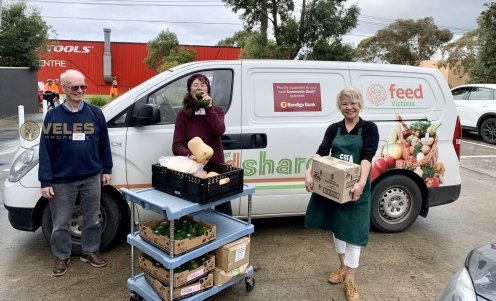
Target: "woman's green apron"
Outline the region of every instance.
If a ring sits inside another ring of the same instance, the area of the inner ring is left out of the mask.
[[[355,245],[364,246],[368,243],[369,230],[370,224],[370,196],[371,186],[369,177],[365,186],[362,194],[358,201],[352,201],[340,204],[317,194],[313,193],[307,208],[305,220],[305,227],[317,229],[327,229],[332,231],[336,238]],[[353,158],[353,163],[360,164],[361,160],[360,157],[363,145],[362,134],[362,128],[359,128],[358,135],[341,135],[341,128],[338,128],[337,134],[332,143],[331,150],[331,156],[337,158]]]

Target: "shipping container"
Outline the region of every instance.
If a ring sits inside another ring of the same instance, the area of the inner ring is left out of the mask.
[[[91,95],[108,95],[111,85],[111,81],[106,81],[104,75],[104,51],[105,43],[93,41],[52,40],[47,52],[40,53],[40,63],[41,67],[38,73],[38,81],[46,83],[47,79],[59,78],[60,74],[69,69],[75,69],[80,71],[85,75],[88,88],[86,94]],[[149,69],[143,62],[148,54],[147,43],[140,43],[110,42],[111,71],[118,83],[119,95],[127,91],[155,75],[155,71]],[[196,54],[195,61],[206,60],[230,60],[239,59],[240,53],[240,48],[234,47],[202,46],[190,45],[180,45],[185,48],[192,49]]]

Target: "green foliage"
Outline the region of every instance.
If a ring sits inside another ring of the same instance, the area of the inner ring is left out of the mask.
[[[406,20],[398,20],[385,28],[378,31],[376,35],[360,42],[355,52],[355,59],[363,61],[397,64],[401,64],[417,66],[421,61],[430,59],[444,44],[450,41],[453,35],[450,30],[439,30],[431,17],[415,20],[410,19]]]
[[[246,40],[253,32],[247,29],[244,30],[236,32],[233,36],[220,41],[217,44],[217,46],[224,46],[231,47],[229,46],[244,48]]]
[[[109,98],[105,96],[89,96],[85,99],[90,103],[96,106],[100,107],[104,105],[108,102],[109,102]]]
[[[168,56],[164,57],[163,60],[162,64],[160,67],[160,72],[162,72],[169,69],[173,67],[181,64],[190,62],[194,60],[196,56],[196,52],[192,49],[188,48],[186,49],[181,47],[177,47],[171,51]]]
[[[258,25],[260,29],[256,35],[246,33],[242,35],[237,33],[233,37],[220,41],[239,41],[237,45],[244,45],[243,58],[263,58],[292,59],[297,57],[301,59],[323,60],[332,59],[351,59],[351,48],[342,44],[342,36],[356,27],[359,10],[355,4],[346,9],[344,4],[347,0],[310,0],[307,6],[307,0],[303,0],[301,13],[299,20],[295,15],[295,6],[293,0],[222,0],[236,12],[242,11],[241,17],[245,23],[246,31],[250,31]],[[267,36],[267,27],[270,22],[274,32],[274,41]]]
[[[477,19],[479,27],[477,42],[479,49],[477,58],[469,73],[471,82],[478,83],[496,83],[496,46],[494,42],[496,39],[496,22],[494,21],[496,18],[496,1],[489,4],[484,4],[488,7]]]
[[[447,58],[439,61],[438,67],[443,67],[448,68],[454,72],[457,75],[461,77],[468,73],[476,61],[478,48],[477,43],[478,29],[464,33],[460,38],[455,41],[449,43],[443,47],[442,52],[443,56],[447,56]]]
[[[148,49],[148,55],[143,62],[151,69],[157,72],[161,72],[177,65],[193,61],[196,55],[196,53],[191,49],[183,49],[179,44],[176,34],[167,30],[162,30],[156,39],[149,41],[147,45]]]
[[[51,31],[51,27],[45,23],[37,10],[28,8],[24,1],[20,1],[9,5],[2,9],[2,21],[0,31],[0,66],[21,67],[29,67],[33,70],[38,70],[40,67],[37,52],[42,49],[45,49],[48,44],[49,32]]]
[[[247,38],[245,42],[245,46],[241,52],[240,58],[245,59],[254,59],[273,58],[277,58],[277,47],[274,41],[270,40],[266,41],[264,35],[259,32],[254,32]]]
[[[357,26],[358,17],[360,10],[356,5],[352,5],[348,8],[343,7],[345,1],[315,0],[310,2],[306,11],[304,19],[305,23],[301,26],[303,33],[303,40],[301,44],[306,50],[299,56],[302,58],[316,60],[343,60],[347,61],[352,60],[353,51],[351,47],[342,44],[342,36],[349,32]]]

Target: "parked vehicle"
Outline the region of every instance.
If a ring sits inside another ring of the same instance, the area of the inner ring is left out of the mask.
[[[462,129],[478,132],[482,139],[487,143],[496,144],[496,84],[472,84],[468,85],[462,85],[451,90],[457,107],[461,123]]]
[[[438,301],[450,301],[455,300],[472,301],[496,301],[496,242],[473,249],[467,256],[463,267],[457,271],[448,283],[438,299]]]
[[[252,217],[270,217],[304,215],[310,197],[304,186],[304,176],[328,125],[343,118],[336,106],[336,95],[345,85],[354,85],[362,90],[365,106],[361,116],[376,123],[380,133],[379,149],[373,163],[371,177],[373,181],[371,223],[378,231],[399,232],[409,227],[419,215],[426,217],[430,207],[453,202],[459,197],[461,184],[459,165],[461,131],[452,95],[440,72],[435,69],[393,65],[335,62],[263,60],[209,61],[184,64],[163,72],[122,95],[102,108],[108,124],[114,164],[112,186],[103,187],[101,207],[103,231],[102,247],[108,246],[122,228],[129,227],[129,208],[118,189],[122,187],[133,189],[151,186],[151,166],[162,156],[170,155],[176,112],[181,109],[187,78],[194,73],[200,72],[210,77],[213,102],[225,108],[226,133],[222,136],[226,163],[243,168],[245,182],[256,186],[252,210]],[[41,225],[47,239],[51,234],[51,222],[48,202],[40,196],[40,184],[37,179],[38,140],[23,142],[11,167],[9,178],[5,181],[4,200],[12,226],[18,230],[34,231]],[[232,201],[234,215],[244,218],[247,214],[247,198]],[[79,240],[81,221],[80,212],[76,207],[72,227],[75,247]]]

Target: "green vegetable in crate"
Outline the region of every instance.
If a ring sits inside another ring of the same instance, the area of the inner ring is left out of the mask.
[[[208,229],[206,226],[202,226],[198,228],[197,231],[197,236],[203,236]]]
[[[205,257],[201,257],[199,261],[199,264],[202,265],[207,261],[209,260]]]
[[[173,270],[175,274],[176,273],[180,273],[185,271],[185,268],[181,266],[178,267]]]
[[[195,260],[190,260],[192,261],[189,261],[187,266],[189,271],[192,271],[200,267],[199,263]]]
[[[194,228],[189,228],[186,233],[188,235],[190,235],[190,238],[195,238],[197,235],[197,230]]]
[[[182,240],[184,239],[184,235],[183,237],[180,233],[176,233],[175,235],[174,233],[174,240]]]

